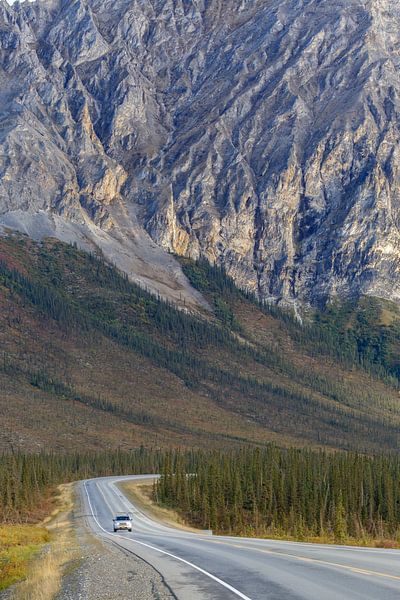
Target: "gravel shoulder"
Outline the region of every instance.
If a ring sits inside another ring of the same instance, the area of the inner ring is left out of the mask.
[[[104,542],[95,537],[86,526],[78,493],[77,504],[72,515],[79,551],[79,557],[66,566],[61,589],[55,600],[171,600],[176,598],[157,571],[143,560],[136,556],[119,548],[111,542]]]

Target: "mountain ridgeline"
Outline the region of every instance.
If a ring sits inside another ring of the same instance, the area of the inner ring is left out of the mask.
[[[0,413],[2,421],[0,445],[5,448],[70,450],[82,446],[90,450],[121,447],[128,450],[144,443],[147,447],[264,445],[269,442],[287,445],[369,450],[398,448],[400,419],[398,353],[400,342],[398,307],[387,302],[368,299],[344,305],[333,305],[322,313],[317,312],[303,325],[292,315],[260,302],[253,294],[240,290],[221,268],[180,258],[184,273],[209,306],[202,311],[180,309],[129,281],[128,277],[99,257],[53,239],[38,243],[25,236],[11,235],[0,239],[0,335],[2,354],[0,365]]]
[[[205,0],[197,3],[178,0],[41,0],[9,4],[0,0],[0,226],[19,229],[38,240],[51,235],[87,248],[95,246],[133,278],[177,301],[183,296],[196,305],[201,300],[186,288],[178,265],[165,251],[195,259],[204,258],[225,268],[239,286],[253,291],[261,298],[296,306],[323,306],[328,299],[368,296],[400,301],[399,171],[399,48],[400,10],[391,0],[297,0]]]

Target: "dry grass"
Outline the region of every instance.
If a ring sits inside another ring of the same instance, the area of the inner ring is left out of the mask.
[[[45,550],[30,564],[26,578],[13,589],[12,600],[52,600],[59,591],[63,572],[63,567],[76,557],[76,541],[69,516],[73,505],[73,485],[64,485],[59,487],[59,495],[56,509],[51,516],[46,519],[44,523],[46,527],[45,531],[50,533],[51,542]]]
[[[12,597],[14,600],[51,600],[59,590],[61,578],[61,572],[59,568],[59,561],[51,549],[43,555],[40,560],[36,561],[35,566],[31,571],[27,579],[17,586]]]
[[[382,308],[380,316],[380,324],[382,325],[389,326],[399,319],[399,317],[398,313],[393,310],[391,310],[386,308]]]
[[[374,547],[378,548],[389,549],[399,549],[400,547],[400,540],[386,539],[387,540],[382,539],[384,540],[375,540],[374,543]]]
[[[305,536],[297,537],[285,535],[271,534],[267,534],[262,536],[247,534],[246,532],[246,537],[262,537],[266,539],[270,539],[282,541],[302,542],[315,544],[332,545],[342,544],[348,546],[371,548],[398,549],[400,548],[399,542],[393,539],[376,539],[367,536],[358,538],[349,537],[339,542],[333,535],[315,536]]]

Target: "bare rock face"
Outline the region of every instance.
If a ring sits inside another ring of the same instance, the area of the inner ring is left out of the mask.
[[[367,294],[400,301],[400,183],[399,175],[400,9],[390,0],[198,0],[40,0],[9,5],[0,0],[0,223],[38,237],[51,234],[80,243],[96,245],[131,276],[172,297],[200,303],[167,251],[222,263],[237,282],[266,299],[291,303],[318,304],[331,297]]]

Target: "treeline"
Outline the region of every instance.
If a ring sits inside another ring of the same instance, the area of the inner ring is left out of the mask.
[[[183,269],[192,285],[212,299],[217,322],[211,322],[177,309],[173,304],[153,295],[146,290],[129,281],[128,277],[96,255],[84,253],[71,246],[54,242],[51,247],[41,244],[34,273],[31,269],[28,276],[0,261],[0,282],[12,292],[66,329],[77,329],[81,332],[96,330],[154,359],[157,364],[168,368],[170,362],[177,372],[182,362],[188,362],[184,352],[171,357],[171,346],[167,351],[148,337],[155,331],[182,349],[195,342],[196,347],[220,346],[237,354],[246,354],[261,362],[275,366],[276,357],[271,357],[270,348],[265,355],[245,345],[238,344],[234,332],[241,329],[231,304],[236,300],[249,302],[283,323],[289,336],[312,355],[329,354],[347,366],[356,365],[398,386],[400,373],[400,363],[397,358],[400,341],[400,324],[397,320],[387,326],[381,324],[379,300],[365,297],[359,304],[355,300],[328,306],[322,311],[316,312],[314,320],[300,324],[292,313],[258,299],[252,291],[239,289],[222,267],[209,264],[204,258],[196,263],[180,257]],[[24,246],[23,240],[15,242]]]
[[[179,344],[190,339],[195,339],[198,345],[235,343],[228,332],[190,314],[179,310],[168,301],[151,294],[146,290],[128,280],[127,276],[121,273],[94,255],[78,253],[74,255],[66,250],[70,247],[60,244],[59,252],[65,252],[60,259],[64,261],[64,273],[57,269],[58,277],[51,277],[51,285],[43,275],[50,270],[51,262],[38,263],[38,272],[26,276],[16,269],[11,268],[0,260],[0,282],[5,287],[39,310],[43,316],[55,320],[62,328],[83,330],[96,329],[125,342],[133,332],[142,334],[142,339],[147,342],[145,334],[154,329]],[[75,269],[85,277],[85,281],[80,281],[81,287],[74,290],[68,277],[68,268]],[[57,260],[57,245],[50,258],[42,248],[41,260]],[[94,285],[94,289],[87,289],[87,283]],[[127,327],[133,329],[126,334]],[[115,294],[110,299],[110,291]]]
[[[140,448],[130,452],[119,450],[95,453],[76,453],[66,454],[46,453],[32,454],[17,452],[0,454],[0,522],[21,522],[32,519],[44,500],[49,497],[55,486],[63,483],[100,476],[152,473],[158,473],[163,463],[163,454],[159,451],[153,451]]]
[[[253,536],[291,537],[297,539],[322,538],[340,543],[353,540],[389,539],[400,542],[400,456],[393,454],[367,456],[354,453],[330,453],[299,449],[280,449],[272,445],[264,448],[245,448],[229,451],[193,451],[187,452],[138,449],[130,452],[121,450],[93,453],[56,454],[52,453],[29,454],[17,452],[0,455],[0,522],[16,523],[31,520],[44,501],[58,484],[99,476],[150,473],[161,473],[161,477],[154,489],[155,498],[159,504],[179,510],[191,524],[220,533]]]
[[[244,449],[228,452],[198,452],[192,462],[192,469],[187,476],[187,459],[179,453],[167,454],[161,477],[153,492],[159,503],[179,510],[191,524],[220,533],[253,536],[278,536],[300,539],[322,538],[340,543],[352,539],[393,539],[400,542],[400,457],[394,454],[370,457],[352,453],[329,453],[295,449],[287,450],[271,446],[264,449]]]

